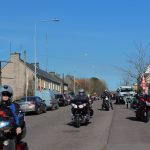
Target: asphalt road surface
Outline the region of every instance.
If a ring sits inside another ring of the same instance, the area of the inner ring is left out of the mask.
[[[92,119],[91,118],[91,123],[86,126],[81,126],[80,128],[76,128],[70,125],[70,110],[71,106],[61,107],[59,110],[49,111],[45,114],[37,115],[26,116],[27,128],[27,134],[24,140],[28,143],[29,150],[142,150],[140,149],[146,150],[150,150],[150,122],[146,123],[138,121],[136,121],[135,115],[133,111],[125,108],[125,105],[115,105],[113,110],[108,111],[104,111],[100,110],[101,101],[96,101],[93,106],[94,110],[94,115]]]

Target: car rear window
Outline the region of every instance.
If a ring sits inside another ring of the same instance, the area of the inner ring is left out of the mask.
[[[122,91],[120,92],[130,92],[134,90],[131,88],[125,88],[120,90]]]
[[[35,98],[31,97],[27,97],[27,101],[35,101]],[[25,102],[26,100],[26,98],[21,98],[21,99],[17,101],[19,102]]]

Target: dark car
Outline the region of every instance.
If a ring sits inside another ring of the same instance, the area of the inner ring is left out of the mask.
[[[69,102],[67,98],[64,94],[55,94],[56,99],[58,100],[59,106],[66,106],[70,103]]]
[[[20,106],[21,111],[26,112],[26,113],[29,112],[36,112],[34,113],[38,114],[46,112],[46,105],[44,101],[44,99],[43,101],[40,97],[36,96],[26,96],[28,97],[24,97],[16,101],[16,104],[17,102]]]

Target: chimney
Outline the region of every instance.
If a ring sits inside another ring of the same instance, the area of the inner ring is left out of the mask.
[[[20,55],[22,54],[18,53],[14,52],[16,53],[11,53],[10,61],[14,62],[12,61],[14,60],[17,61],[15,60],[19,61],[20,59]]]

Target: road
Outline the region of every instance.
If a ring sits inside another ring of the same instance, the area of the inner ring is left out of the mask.
[[[136,121],[135,116],[133,111],[126,109],[124,105],[115,105],[114,110],[104,111],[100,110],[101,101],[95,101],[93,107],[95,112],[90,124],[86,126],[81,126],[79,129],[69,125],[70,119],[70,106],[62,107],[58,110],[50,111],[44,114],[31,116],[26,116],[27,128],[28,132],[26,138],[24,139],[28,144],[29,150],[140,150],[138,149],[150,150],[150,133],[149,126],[150,128],[150,123],[146,123],[138,121]]]

